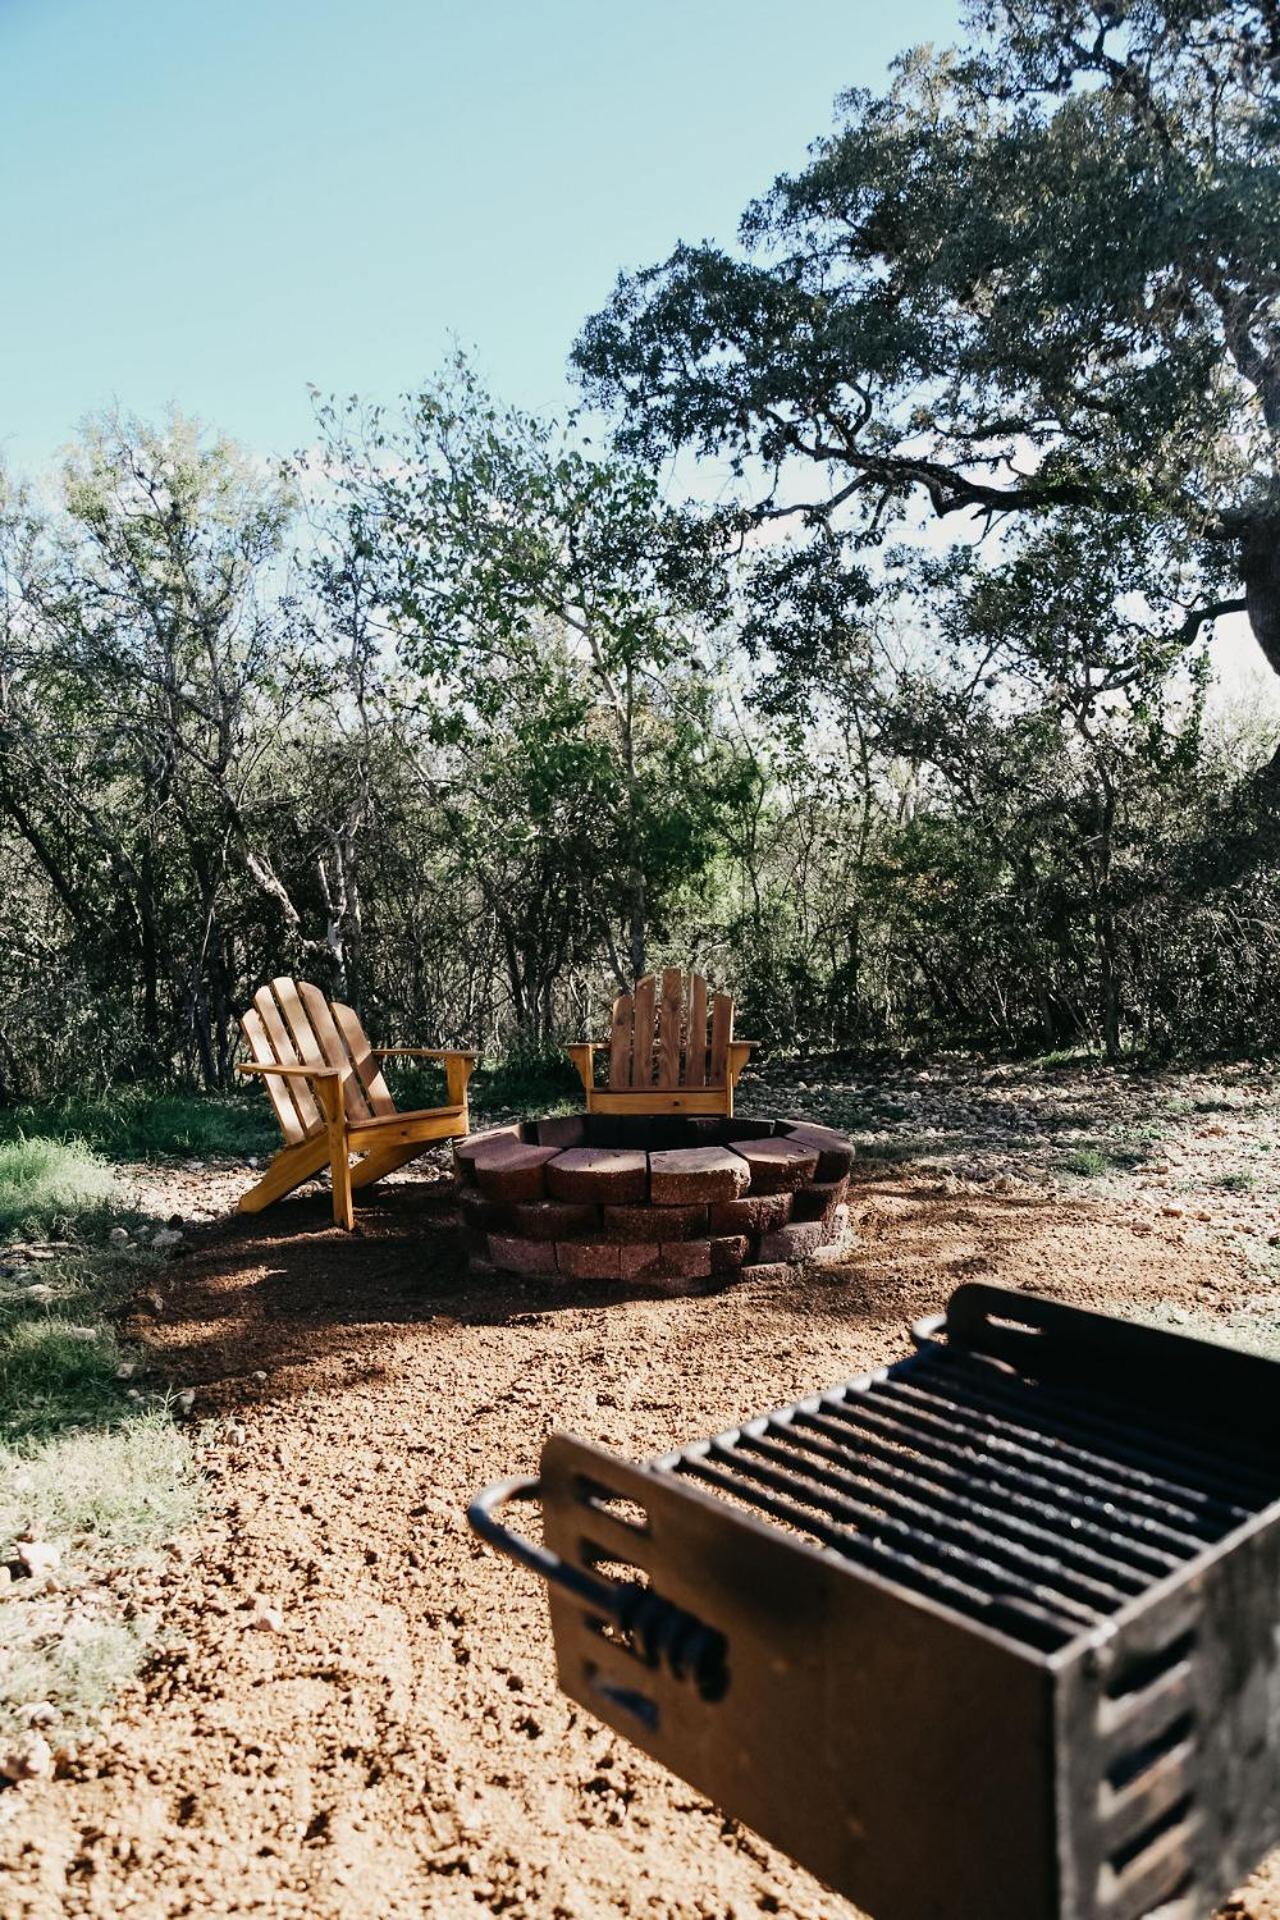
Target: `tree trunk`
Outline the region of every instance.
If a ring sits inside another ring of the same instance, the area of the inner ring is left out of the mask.
[[[1245,587],[1246,611],[1254,636],[1273,671],[1280,676],[1280,513],[1254,520],[1242,537],[1240,552],[1241,572]]]
[[[638,980],[644,976],[646,969],[646,892],[644,874],[639,868],[633,868],[630,877],[630,957],[633,979]]]

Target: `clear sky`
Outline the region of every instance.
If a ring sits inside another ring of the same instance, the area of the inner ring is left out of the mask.
[[[533,408],[566,404],[566,354],[581,320],[603,302],[619,269],[661,258],[677,238],[731,237],[741,207],[830,125],[833,96],[849,84],[881,85],[892,53],[919,40],[956,37],[958,0],[808,0],[790,9],[771,0],[154,0],[0,0],[0,241],[2,248],[0,454],[21,472],[47,467],[84,413],[110,402],[153,417],[172,401],[263,453],[287,451],[311,437],[306,383],[388,399],[431,372],[456,334],[500,396]]]

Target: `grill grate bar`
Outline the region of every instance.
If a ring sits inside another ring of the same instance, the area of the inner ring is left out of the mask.
[[[1111,1473],[1101,1474],[1076,1464],[1035,1433],[1025,1440],[1006,1424],[965,1406],[959,1397],[944,1402],[900,1379],[874,1382],[869,1391],[873,1398],[890,1403],[893,1412],[909,1422],[921,1422],[927,1430],[955,1436],[961,1445],[977,1444],[984,1452],[1023,1471],[1040,1475],[1088,1497],[1110,1503],[1122,1497],[1127,1511],[1135,1518],[1143,1514],[1175,1535],[1181,1535],[1196,1547],[1220,1537],[1226,1526],[1214,1526],[1181,1503],[1129,1486],[1119,1487]]]
[[[1112,1606],[1143,1590],[1150,1582],[1137,1570],[1080,1544],[1074,1539],[999,1508],[957,1494],[912,1472],[909,1463],[891,1468],[868,1456],[864,1448],[855,1456],[836,1452],[821,1437],[787,1421],[770,1419],[766,1430],[753,1425],[742,1432],[742,1444],[772,1452],[780,1448],[787,1457],[814,1463],[803,1468],[817,1477],[830,1476],[833,1487],[849,1481],[867,1484],[913,1508],[960,1523],[978,1523],[990,1538],[1006,1540],[1009,1550],[1033,1556],[1044,1566],[1057,1565],[1103,1605]]]
[[[961,1375],[972,1398],[994,1408],[1006,1407],[1047,1433],[1061,1434],[1088,1448],[1107,1449],[1109,1456],[1166,1478],[1173,1472],[1186,1492],[1198,1491],[1237,1514],[1245,1511],[1236,1504],[1242,1493],[1251,1503],[1250,1512],[1274,1498],[1280,1474],[1216,1460],[1153,1427],[1124,1422],[1082,1408],[1076,1396],[1050,1398],[1049,1388],[1006,1373],[994,1363],[949,1350],[922,1355],[912,1366],[912,1380],[921,1376],[949,1387]]]
[[[829,1403],[831,1414],[851,1426],[885,1433],[908,1450],[941,1458],[962,1468],[973,1487],[1003,1488],[1030,1496],[1059,1509],[1066,1518],[1088,1518],[1119,1539],[1158,1549],[1177,1563],[1202,1550],[1201,1540],[1115,1502],[1110,1489],[1083,1490],[1035,1471],[1008,1457],[997,1460],[971,1444],[950,1440],[945,1421],[924,1421],[918,1413],[882,1401],[873,1404],[869,1393],[861,1391]]]
[[[904,1398],[926,1410],[941,1407],[949,1425],[980,1432],[991,1445],[1036,1458],[1048,1469],[1081,1476],[1081,1484],[1104,1487],[1109,1480],[1123,1491],[1129,1502],[1163,1515],[1178,1516],[1178,1523],[1212,1541],[1249,1517],[1248,1510],[1144,1469],[1119,1456],[1082,1448],[1074,1439],[1060,1437],[1061,1426],[1020,1409],[1008,1409],[966,1381],[937,1382],[927,1369],[913,1370],[910,1377],[884,1383],[883,1394],[896,1400]]]
[[[1170,1573],[1184,1557],[1143,1540],[1130,1540],[1113,1529],[1106,1513],[1097,1518],[1063,1502],[1060,1496],[1028,1492],[1024,1485],[1008,1485],[1007,1476],[975,1480],[972,1456],[904,1433],[891,1422],[865,1413],[859,1431],[852,1420],[835,1419],[841,1408],[825,1401],[822,1415],[798,1409],[793,1414],[795,1425],[814,1429],[830,1439],[843,1458],[857,1460],[865,1453],[875,1454],[900,1473],[952,1489],[963,1502],[994,1496],[1014,1514],[1055,1530],[1075,1544],[1087,1543],[1089,1551],[1142,1576],[1141,1586]]]
[[[850,1516],[861,1527],[883,1532],[887,1525],[901,1528],[920,1542],[936,1539],[944,1550],[958,1551],[981,1564],[993,1563],[1007,1586],[1010,1572],[1020,1583],[1029,1583],[1038,1599],[1054,1596],[1054,1603],[1081,1608],[1091,1621],[1106,1617],[1123,1603],[1125,1594],[1070,1572],[1055,1554],[1007,1540],[1003,1529],[985,1524],[986,1509],[974,1506],[970,1518],[956,1518],[935,1501],[930,1507],[895,1490],[865,1485],[851,1474],[817,1464],[809,1455],[794,1453],[768,1438],[743,1432],[729,1451],[738,1454],[759,1455],[794,1485],[797,1476],[832,1490],[826,1495],[805,1489],[803,1497],[823,1506],[836,1517]],[[741,1470],[751,1471],[750,1462],[742,1460]]]
[[[979,1532],[981,1551],[946,1540],[935,1527],[900,1520],[861,1501],[826,1492],[797,1473],[742,1454],[730,1442],[710,1441],[707,1454],[737,1477],[744,1476],[836,1521],[844,1529],[910,1556],[922,1566],[950,1574],[976,1589],[996,1595],[1011,1595],[1089,1628],[1106,1616],[1096,1608],[991,1559],[989,1544]]]
[[[707,1481],[724,1493],[821,1541],[843,1558],[870,1569],[895,1584],[923,1594],[969,1616],[1011,1633],[1044,1650],[1053,1650],[1070,1642],[1080,1632],[1079,1622],[1059,1612],[1010,1596],[996,1596],[947,1571],[924,1565],[915,1556],[832,1523],[795,1502],[724,1468],[701,1451],[689,1451],[677,1457],[673,1470]]]
[[[1280,1485],[1280,1454],[1265,1451],[1240,1438],[1209,1429],[1163,1406],[1159,1413],[1158,1436],[1161,1450],[1213,1473],[1233,1489],[1246,1482],[1256,1487],[1259,1506],[1270,1503]],[[1003,1364],[961,1349],[945,1349],[946,1363],[984,1372],[1034,1391],[1038,1402],[1082,1420],[1096,1420],[1105,1430],[1142,1441],[1151,1439],[1154,1427],[1135,1417],[1133,1402],[1083,1381],[1066,1386],[1053,1379],[1003,1372]]]

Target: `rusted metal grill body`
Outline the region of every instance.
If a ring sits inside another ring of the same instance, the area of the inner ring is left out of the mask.
[[[988,1286],[963,1286],[902,1362],[637,1467],[564,1435],[546,1442],[539,1483],[512,1483],[472,1510],[481,1532],[548,1575],[559,1680],[566,1693],[881,1920],[1129,1920],[1206,1915],[1280,1838],[1280,1365],[1243,1353]],[[526,1549],[492,1518],[501,1498],[536,1493],[542,1504],[544,1549]]]

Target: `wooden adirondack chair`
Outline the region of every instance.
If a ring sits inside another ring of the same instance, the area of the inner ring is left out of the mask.
[[[610,1114],[692,1113],[732,1116],[735,1083],[756,1042],[733,1038],[734,1003],[728,995],[716,993],[711,1002],[709,1034],[707,982],[700,974],[689,974],[687,985],[680,969],[664,969],[659,990],[652,974],[637,982],[633,993],[619,995],[613,1005],[607,1088],[596,1088],[594,1060],[597,1042],[576,1043],[567,1049],[582,1079],[588,1111]]]
[[[328,1165],[331,1171],[334,1222],[350,1230],[354,1226],[353,1193],[417,1156],[428,1143],[468,1133],[467,1086],[478,1054],[451,1049],[371,1048],[357,1015],[349,1006],[328,1002],[314,984],[280,977],[259,990],[240,1024],[253,1060],[238,1067],[240,1072],[261,1075],[286,1142],[263,1178],[239,1202],[240,1211],[258,1212]],[[438,1059],[445,1064],[448,1105],[433,1109],[398,1113],[378,1062],[391,1057]],[[363,1156],[353,1169],[351,1155]]]

